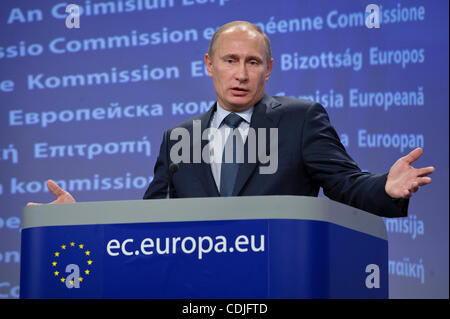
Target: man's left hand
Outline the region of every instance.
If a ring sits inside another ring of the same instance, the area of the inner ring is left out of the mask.
[[[427,176],[436,170],[432,166],[416,169],[410,165],[421,156],[423,152],[423,148],[416,148],[405,156],[398,159],[390,169],[385,186],[385,190],[388,195],[393,198],[410,198],[413,192],[415,192],[422,186],[431,183],[431,178]]]

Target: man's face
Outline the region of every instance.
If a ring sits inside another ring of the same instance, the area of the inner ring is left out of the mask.
[[[256,104],[263,96],[266,82],[269,78],[273,63],[272,59],[268,65],[266,54],[264,40],[262,35],[252,30],[245,30],[239,28],[232,28],[222,33],[217,40],[215,51],[212,57],[205,55],[205,61],[209,75],[212,77],[218,101],[221,106],[225,109],[232,112],[237,112],[245,110]]]

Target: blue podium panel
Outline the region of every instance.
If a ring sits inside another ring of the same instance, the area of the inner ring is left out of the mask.
[[[246,219],[240,220],[177,221],[30,227],[22,230],[21,298],[388,298],[388,269],[387,240],[325,221],[294,219]]]

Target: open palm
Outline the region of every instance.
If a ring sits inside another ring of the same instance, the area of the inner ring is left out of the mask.
[[[71,194],[60,187],[52,180],[48,180],[46,183],[48,189],[58,198],[49,204],[66,203],[73,203],[76,201],[75,200]],[[29,202],[28,204],[27,202],[27,206],[40,205],[42,204],[40,203]]]
[[[431,183],[431,178],[427,176],[436,170],[432,166],[416,169],[410,165],[421,156],[423,152],[422,148],[417,148],[405,156],[397,160],[391,168],[388,175],[385,187],[386,193],[393,198],[408,198],[422,186]]]

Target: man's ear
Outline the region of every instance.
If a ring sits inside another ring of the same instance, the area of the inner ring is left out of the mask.
[[[272,57],[271,60],[268,66],[268,67],[265,79],[267,81],[269,80],[272,68],[273,68],[273,63],[274,61]]]
[[[205,55],[205,63],[207,70],[208,73],[211,78],[213,76],[213,72],[212,59],[207,52]]]

